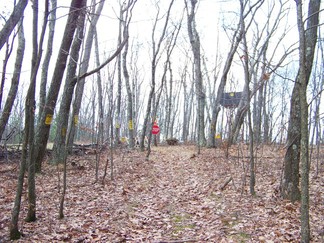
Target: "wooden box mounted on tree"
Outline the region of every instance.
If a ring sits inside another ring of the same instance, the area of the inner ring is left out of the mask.
[[[223,93],[221,98],[220,103],[223,107],[228,108],[237,108],[240,102],[242,96],[242,92],[230,92],[226,93]]]

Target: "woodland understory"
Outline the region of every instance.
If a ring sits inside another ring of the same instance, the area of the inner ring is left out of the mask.
[[[239,144],[229,148],[229,155],[226,159],[224,148],[211,149],[203,148],[200,154],[196,154],[196,147],[192,145],[163,146],[153,147],[149,161],[145,160],[145,152],[121,148],[114,151],[114,180],[110,179],[110,170],[108,166],[108,175],[103,183],[102,178],[107,158],[111,159],[110,150],[101,151],[100,160],[99,181],[95,184],[95,155],[91,154],[68,157],[67,191],[63,219],[58,219],[59,201],[62,190],[62,167],[51,165],[45,161],[42,173],[37,175],[36,181],[37,193],[37,221],[32,223],[23,222],[27,209],[27,188],[25,184],[20,217],[20,227],[23,237],[16,242],[269,242],[300,242],[300,204],[281,199],[279,191],[285,150],[283,146],[275,145],[268,146],[262,145],[258,147],[256,154],[256,196],[251,196],[249,192],[249,153],[247,145]],[[311,242],[324,242],[324,190],[324,147],[320,151],[320,168],[316,177],[316,159],[313,158],[310,176],[310,210]],[[18,169],[18,160],[0,161],[0,242],[8,242],[9,226],[16,188]]]

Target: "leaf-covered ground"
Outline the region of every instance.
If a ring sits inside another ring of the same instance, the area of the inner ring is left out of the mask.
[[[65,219],[58,219],[58,209],[62,186],[62,168],[45,164],[43,172],[37,176],[37,221],[33,223],[24,222],[27,203],[26,185],[22,203],[22,211],[19,225],[24,236],[17,242],[226,242],[300,242],[299,202],[294,204],[279,198],[279,189],[284,151],[278,147],[260,147],[257,152],[256,167],[256,196],[249,195],[248,151],[246,146],[237,146],[230,149],[230,156],[226,159],[224,149],[202,149],[198,156],[195,146],[161,146],[153,148],[149,161],[145,161],[145,153],[123,149],[114,152],[114,180],[110,181],[110,160],[104,185],[102,179],[106,158],[110,156],[108,150],[102,153],[99,174],[99,182],[95,183],[95,155],[70,158],[68,168],[68,187],[65,203]],[[15,195],[18,167],[16,163],[0,162],[0,242],[8,241],[9,224]],[[314,161],[310,181],[310,214],[312,242],[324,242],[322,234],[324,229],[324,184],[323,151],[322,151],[320,175],[315,176]],[[75,165],[71,165],[72,159]]]

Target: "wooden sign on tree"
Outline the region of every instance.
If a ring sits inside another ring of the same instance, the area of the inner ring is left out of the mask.
[[[223,107],[228,108],[237,108],[239,104],[242,97],[242,92],[230,92],[226,93],[223,93],[221,98],[220,103]]]

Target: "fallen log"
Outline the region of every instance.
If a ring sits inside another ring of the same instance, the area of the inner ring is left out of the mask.
[[[178,144],[178,142],[179,140],[175,138],[168,138],[170,139],[166,139],[167,144],[170,145],[174,145]]]
[[[232,177],[227,178],[226,180],[220,188],[220,190],[224,190],[227,185],[232,181]]]

